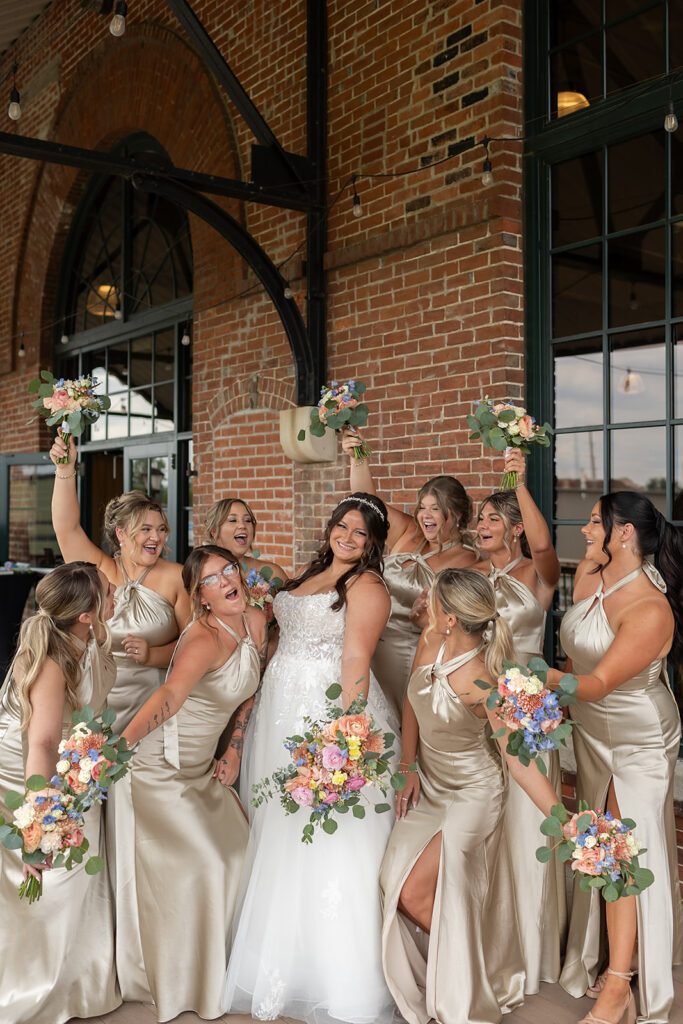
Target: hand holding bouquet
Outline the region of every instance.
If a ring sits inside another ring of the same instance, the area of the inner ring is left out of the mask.
[[[518,448],[524,455],[530,455],[532,445],[548,447],[550,443],[549,434],[553,433],[552,428],[547,422],[540,427],[534,418],[522,406],[516,406],[509,402],[495,403],[486,396],[477,405],[473,415],[467,415],[467,422],[472,431],[469,440],[481,439],[484,446],[503,452],[506,448]],[[517,483],[517,473],[505,473],[501,481],[501,489],[513,489]]]
[[[407,777],[401,772],[391,773],[390,759],[395,755],[390,748],[395,738],[391,733],[381,733],[366,710],[366,700],[355,700],[346,711],[332,703],[341,695],[342,687],[335,683],[327,691],[329,719],[319,721],[304,717],[304,734],[288,736],[283,742],[292,759],[289,765],[272,773],[272,779],[267,778],[254,785],[252,804],[257,807],[277,794],[286,814],[297,813],[300,807],[310,808],[309,822],[303,827],[302,842],[312,844],[316,826],[331,836],[339,827],[334,815],[350,813],[361,820],[367,812],[361,802],[364,788],[370,784],[386,795],[390,784],[396,790],[404,789]],[[376,803],[373,807],[378,814],[390,810],[389,803]]]
[[[507,753],[518,758],[525,767],[534,761],[543,775],[547,774],[545,763],[540,755],[546,751],[558,750],[572,732],[573,722],[563,720],[562,708],[574,702],[578,681],[573,675],[567,674],[560,679],[557,692],[546,687],[548,666],[541,658],[531,658],[527,668],[508,661],[503,662],[505,673],[498,678],[496,687],[481,680],[476,680],[476,685],[483,689],[491,689],[486,704],[504,724],[493,735],[496,739],[510,730],[507,746]]]
[[[250,604],[264,610],[267,604],[271,606],[275,595],[283,584],[283,579],[273,575],[273,571],[269,566],[265,565],[257,569],[244,566],[246,584],[249,590],[249,598]]]
[[[42,370],[39,378],[31,380],[28,386],[28,392],[39,396],[34,404],[39,414],[45,416],[48,426],[61,426],[62,434],[68,449],[68,434],[79,437],[88,425],[95,423],[102,413],[111,407],[109,396],[98,396],[93,393],[98,383],[98,378],[85,375],[75,380],[56,379],[49,371]],[[68,463],[68,456],[57,460],[62,463]]]
[[[8,849],[21,849],[23,863],[37,866],[52,857],[52,867],[64,866],[68,871],[82,862],[90,846],[84,834],[84,814],[94,804],[105,800],[108,786],[128,772],[127,762],[131,756],[125,741],[112,733],[111,724],[116,716],[112,709],[104,709],[101,721],[95,720],[92,708],[87,707],[72,714],[74,727],[68,739],[59,744],[60,759],[50,783],[41,775],[33,775],[27,780],[24,795],[10,790],[6,796],[6,805],[14,814],[14,821],[6,824],[0,815],[0,841]],[[32,902],[42,895],[42,879],[31,873],[19,887],[19,896]],[[87,874],[94,874],[103,869],[104,861],[99,857],[90,855],[85,866]]]
[[[367,386],[361,381],[350,380],[342,383],[333,380],[329,386],[321,388],[321,398],[316,409],[312,410],[309,431],[313,436],[323,437],[326,429],[332,429],[338,432],[343,429],[360,427],[366,425],[369,409],[361,400]],[[373,450],[362,440],[361,444],[353,447],[353,454],[356,459],[362,459],[368,456]],[[297,439],[301,441],[305,439],[305,430],[300,430]]]
[[[571,861],[572,870],[582,875],[579,885],[585,891],[598,888],[606,902],[613,902],[623,896],[638,895],[654,882],[653,872],[639,866],[638,855],[646,851],[632,833],[636,826],[634,821],[626,818],[621,820],[602,810],[592,811],[583,800],[579,806],[579,812],[570,816],[562,803],[552,808],[550,817],[545,819],[541,826],[542,834],[561,840],[551,848],[544,846],[537,849],[536,856],[539,861],[547,863],[554,848],[562,862]]]

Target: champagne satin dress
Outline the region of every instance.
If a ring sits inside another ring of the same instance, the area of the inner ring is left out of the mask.
[[[573,732],[577,764],[577,796],[594,809],[604,807],[609,784],[612,779],[621,815],[635,819],[635,835],[648,850],[639,856],[639,863],[653,871],[656,881],[636,899],[638,926],[638,953],[640,1012],[638,1020],[652,1024],[666,1024],[674,999],[672,963],[680,963],[683,943],[673,804],[673,781],[681,734],[679,712],[668,684],[663,661],[658,658],[638,674],[597,702],[580,701],[570,706],[571,718],[581,726]],[[591,674],[615,638],[603,606],[604,599],[645,573],[656,588],[664,593],[667,587],[655,567],[648,561],[604,592],[601,584],[597,593],[573,605],[562,618],[561,641],[577,675]],[[559,983],[573,996],[580,997],[593,982],[606,954],[601,928],[601,897],[596,889],[584,894],[575,883],[566,956]]]
[[[443,646],[435,665],[419,667],[410,678],[407,695],[419,723],[418,768],[421,790],[417,806],[395,823],[380,872],[380,889],[383,912],[382,951],[386,981],[402,1015],[411,1024],[426,1024],[431,1018],[442,1024],[492,1024],[523,1001],[524,973],[514,903],[510,896],[509,865],[505,837],[501,825],[506,788],[505,773],[499,756],[487,738],[489,720],[480,718],[456,696],[448,683],[448,675],[479,654],[480,647],[442,665]],[[430,936],[426,935],[398,911],[398,900],[407,877],[430,840],[440,831],[442,837],[441,856]]]
[[[151,566],[134,581],[130,580],[120,559],[117,559],[125,582],[114,591],[114,615],[110,621],[112,648],[117,669],[116,682],[109,695],[109,704],[118,714],[113,728],[120,733],[148,698],[164,681],[166,669],[135,663],[124,651],[123,642],[127,634],[143,636],[151,646],[160,646],[172,642],[178,631],[173,607],[167,599],[143,584]],[[132,843],[135,830],[131,797],[131,778],[129,774],[112,788],[106,810],[106,834],[108,865],[115,905],[116,933],[116,956],[123,997],[125,1001],[143,1001],[149,996],[137,923],[137,901],[134,875],[129,857],[120,858],[120,853]]]
[[[554,856],[544,865],[535,858],[535,851],[543,840],[539,830],[544,816],[520,786],[511,779],[505,811],[504,826],[508,838],[522,947],[526,971],[526,994],[538,993],[541,982],[558,982],[567,928],[566,883],[564,865]],[[521,555],[502,569],[492,568],[487,575],[495,590],[497,611],[511,628],[517,659],[525,666],[532,656],[542,656],[546,621],[546,611],[529,588],[510,573],[523,560]],[[558,794],[562,791],[559,752],[548,752],[543,755],[549,779]],[[553,845],[548,838],[545,844]]]
[[[121,922],[129,935],[139,931],[147,988],[140,1001],[156,1003],[158,1021],[169,1021],[184,1011],[193,1011],[206,1020],[221,1016],[221,992],[227,967],[232,921],[249,830],[246,816],[235,792],[213,779],[215,745],[236,707],[256,692],[260,675],[259,654],[243,619],[247,635],[241,639],[226,624],[216,620],[236,641],[238,646],[223,665],[201,677],[176,715],[140,742],[131,763],[134,832],[118,848],[119,863],[131,879],[136,892],[135,920]],[[131,988],[126,975],[128,961],[116,962],[123,993]]]
[[[114,966],[113,910],[106,869],[93,876],[86,875],[84,863],[70,870],[55,868],[43,873],[43,894],[39,901],[31,905],[18,897],[17,888],[23,880],[21,852],[0,847],[0,1023],[5,1024],[59,1024],[72,1018],[104,1015],[121,1004]],[[26,745],[26,733],[20,730],[20,716],[11,669],[0,692],[0,814],[11,823],[13,816],[3,802],[8,790],[24,792]],[[103,652],[94,639],[83,646],[82,675],[77,694],[78,708],[90,705],[98,715],[102,711],[115,677],[114,657]],[[102,856],[104,844],[101,808],[95,805],[85,814],[85,835],[90,844],[89,854]],[[71,732],[71,709],[65,707],[61,735],[65,740]]]
[[[423,591],[430,586],[436,575],[427,561],[437,552],[437,548],[424,555],[418,553],[425,541],[421,541],[415,551],[391,553],[385,557],[383,575],[391,600],[391,610],[389,619],[372,658],[371,667],[385,695],[400,718],[411,670],[422,628],[410,620],[410,613],[414,603]],[[441,553],[456,546],[460,541],[442,546]]]

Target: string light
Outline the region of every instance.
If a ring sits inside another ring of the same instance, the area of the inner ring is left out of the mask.
[[[353,174],[351,181],[353,189],[353,200],[352,213],[355,218],[359,218],[363,216],[363,213],[361,201],[357,191],[356,184],[357,175]]]
[[[15,62],[12,69],[13,79],[13,85],[10,94],[10,100],[8,110],[8,114],[9,118],[17,122],[21,116],[20,94],[16,86],[16,72],[19,65]]]
[[[294,292],[288,283],[284,288],[283,292],[285,299],[292,299],[294,296]]]
[[[22,331],[19,348],[17,354],[19,358],[23,359],[26,355],[26,351],[24,346],[23,335]]]
[[[191,344],[191,337],[189,331],[187,323],[184,328],[182,337],[181,338],[181,345],[188,348]]]
[[[69,337],[67,333],[62,333],[60,340],[61,345],[67,345],[69,342]]]
[[[664,119],[664,128],[666,132],[670,134],[675,132],[678,128],[679,123],[674,108],[673,100],[670,99],[667,113]]]
[[[481,144],[484,146],[486,155],[483,163],[482,184],[485,187],[489,186],[493,181],[492,165],[489,154],[489,144],[492,140],[487,136],[485,136]]]
[[[121,37],[125,32],[126,25],[127,5],[125,0],[117,0],[115,8],[115,12],[110,23],[109,30],[112,35],[116,37]]]

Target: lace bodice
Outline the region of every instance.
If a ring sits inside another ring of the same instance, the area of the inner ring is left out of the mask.
[[[337,597],[337,590],[328,593],[298,596],[284,591],[276,595],[273,607],[280,629],[280,635],[277,656],[327,661],[340,659],[343,647],[345,626],[345,607],[335,612],[331,607]]]

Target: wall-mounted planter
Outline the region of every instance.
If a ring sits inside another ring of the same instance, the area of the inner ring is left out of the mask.
[[[336,434],[329,429],[322,437],[313,436],[309,433],[310,417],[312,407],[304,406],[286,409],[280,412],[280,442],[285,455],[297,463],[322,463],[335,461],[337,450],[337,441]],[[302,442],[296,438],[301,430],[306,430],[305,438]]]

